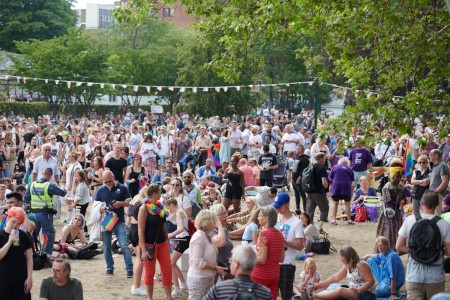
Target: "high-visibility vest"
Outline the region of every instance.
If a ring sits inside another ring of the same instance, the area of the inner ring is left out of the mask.
[[[47,205],[51,210],[53,207],[53,203],[52,198],[53,197],[48,194],[48,190],[50,183],[50,182],[46,181],[48,182],[33,182],[30,187],[31,203],[31,209],[33,210],[38,209],[42,209]]]

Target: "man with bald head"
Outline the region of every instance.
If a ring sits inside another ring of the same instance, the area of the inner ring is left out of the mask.
[[[106,262],[107,268],[105,275],[113,275],[114,269],[114,261],[112,257],[111,246],[112,236],[113,232],[116,236],[121,248],[126,266],[127,278],[133,278],[133,268],[131,251],[128,246],[127,235],[125,223],[124,208],[129,206],[129,202],[131,198],[130,194],[126,186],[115,180],[115,177],[110,170],[105,170],[102,175],[102,178],[104,185],[100,187],[95,196],[95,201],[104,202],[105,205],[101,207],[101,213],[105,212],[108,214],[114,214],[119,218],[117,222],[111,230],[112,231],[102,231],[103,250],[104,256]]]

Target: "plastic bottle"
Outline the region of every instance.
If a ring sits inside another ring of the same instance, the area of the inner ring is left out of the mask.
[[[20,244],[19,234],[19,230],[15,229],[14,228],[11,232],[11,234],[14,234],[15,235],[15,239],[13,241],[13,246],[19,246]]]

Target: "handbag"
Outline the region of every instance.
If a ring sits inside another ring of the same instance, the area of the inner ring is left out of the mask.
[[[357,222],[366,222],[367,220],[367,214],[366,207],[363,205],[358,205],[355,210],[356,212],[354,221]]]
[[[6,170],[7,163],[5,162],[7,161],[4,161],[0,163],[0,170]]]
[[[161,227],[162,222],[160,219],[157,231],[155,236],[155,240],[153,244],[147,245],[145,246],[148,253],[148,261],[153,261],[155,258],[155,253],[156,243]],[[142,251],[141,253],[141,261],[142,259]]]
[[[311,251],[316,253],[319,254],[329,254],[330,250],[334,252],[338,252],[337,251],[333,245],[331,243],[328,238],[324,237],[320,237],[322,238],[317,238],[313,240],[311,248]]]

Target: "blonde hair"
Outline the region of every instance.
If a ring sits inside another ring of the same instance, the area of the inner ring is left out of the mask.
[[[303,270],[304,271],[306,272],[307,267],[314,267],[314,271],[318,270],[317,269],[317,266],[314,259],[312,258],[308,258],[304,261]]]
[[[198,230],[200,230],[204,231],[209,227],[214,224],[216,223],[217,217],[215,213],[209,210],[201,210],[198,214],[195,219],[195,225]]]
[[[149,186],[146,186],[142,188],[137,195],[136,194],[130,202],[130,205],[133,205],[140,201],[141,201],[147,197],[148,187]]]

